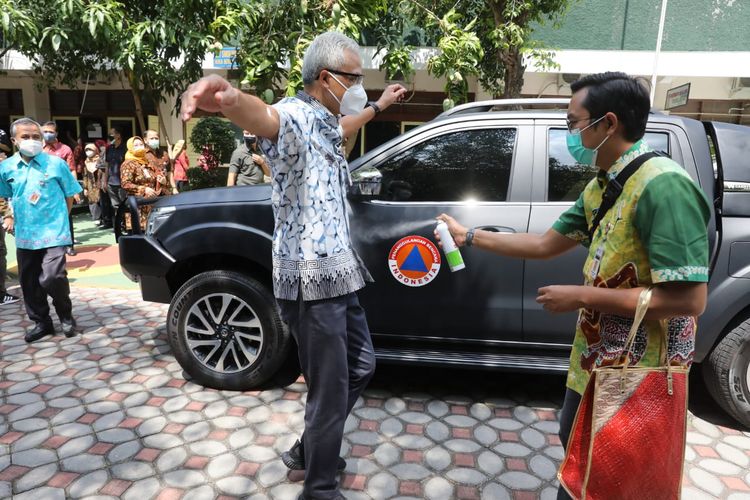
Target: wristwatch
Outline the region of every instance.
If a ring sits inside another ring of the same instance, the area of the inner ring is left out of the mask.
[[[475,229],[473,228],[472,228],[467,231],[465,238],[465,245],[466,247],[470,247],[473,245],[473,241]]]
[[[372,107],[375,112],[375,115],[379,114],[382,111],[380,107],[374,102],[371,101],[367,103],[365,107]]]

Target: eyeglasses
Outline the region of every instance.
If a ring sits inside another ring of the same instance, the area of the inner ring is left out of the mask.
[[[567,127],[570,132],[574,131],[573,130],[573,125],[579,122],[593,119],[590,117],[586,117],[588,118],[584,118],[573,120],[566,120]]]
[[[345,76],[353,85],[362,84],[364,79],[364,74],[350,73],[337,70],[333,70],[328,68],[323,68],[327,71],[334,74]]]

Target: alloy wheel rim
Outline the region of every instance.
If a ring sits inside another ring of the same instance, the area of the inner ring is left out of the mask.
[[[230,293],[216,293],[204,296],[194,303],[186,316],[183,330],[187,345],[193,357],[206,367],[216,372],[224,374],[236,373],[246,369],[256,361],[263,347],[263,328],[257,315],[246,301]]]

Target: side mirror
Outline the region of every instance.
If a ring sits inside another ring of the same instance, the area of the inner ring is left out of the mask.
[[[369,169],[359,170],[353,173],[352,178],[352,185],[350,186],[349,193],[350,198],[360,201],[375,199],[380,196],[382,185],[382,176],[378,169]]]

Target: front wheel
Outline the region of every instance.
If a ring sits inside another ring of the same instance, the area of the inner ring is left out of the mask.
[[[746,427],[750,427],[750,317],[730,331],[716,346],[708,358],[703,369],[704,380],[710,393],[723,409]]]
[[[176,358],[183,369],[199,384],[216,389],[241,391],[253,389],[273,377],[287,356],[290,346],[290,336],[280,319],[273,296],[267,288],[256,280],[239,273],[230,271],[212,271],[202,273],[188,280],[177,292],[169,308],[167,327],[169,343]]]

